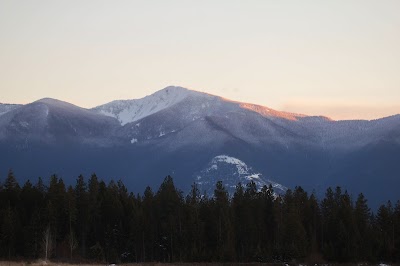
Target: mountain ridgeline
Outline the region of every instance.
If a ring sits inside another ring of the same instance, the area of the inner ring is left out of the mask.
[[[212,184],[217,180],[224,180],[231,193],[238,180],[243,183],[253,181],[260,186],[264,184],[274,184],[278,193],[284,193],[285,189],[299,184],[308,191],[315,190],[320,196],[328,186],[343,186],[352,196],[364,191],[374,208],[388,199],[396,199],[400,182],[400,115],[374,120],[335,121],[321,116],[311,116],[277,111],[263,106],[232,101],[216,96],[179,87],[168,87],[142,99],[114,101],[91,109],[87,109],[54,99],[44,99],[25,105],[0,105],[0,173],[6,173],[11,167],[22,181],[56,173],[68,180],[80,174],[88,175],[95,172],[104,179],[121,178],[129,189],[139,192],[149,185],[153,187],[158,185],[165,174],[173,174],[177,187],[189,192],[191,183],[197,181],[203,193],[212,191]]]

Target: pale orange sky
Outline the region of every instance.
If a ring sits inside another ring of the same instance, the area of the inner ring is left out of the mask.
[[[400,15],[400,0],[375,1],[367,0],[353,0],[323,1],[316,0],[292,1],[252,0],[247,1],[219,0],[189,1],[185,0],[157,1],[48,0],[28,1],[0,0],[0,102],[26,103],[45,97],[57,98],[85,107],[92,107],[116,99],[139,98],[170,85],[177,85],[222,96],[226,98],[269,106],[276,109],[301,113],[325,115],[337,119],[360,118],[371,119],[400,112]]]

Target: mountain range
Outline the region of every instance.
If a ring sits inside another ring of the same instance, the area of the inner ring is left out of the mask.
[[[187,191],[194,182],[198,183],[202,191],[211,194],[216,181],[221,179],[232,193],[237,182],[245,183],[253,180],[259,186],[272,184],[278,194],[297,185],[321,195],[328,186],[341,186],[355,196],[360,192],[366,194],[373,206],[388,199],[397,200],[400,181],[400,114],[371,121],[363,120],[336,121],[322,116],[312,116],[278,111],[263,106],[233,101],[221,97],[179,87],[170,86],[141,99],[114,101],[88,110],[59,100],[47,98],[23,105],[0,104],[0,173],[4,176],[11,167],[21,181],[28,179],[34,180],[39,176],[46,178],[55,173],[72,184],[80,173],[88,176],[94,172],[104,180],[121,179],[133,191],[142,192],[147,184],[156,189],[166,175],[171,174],[180,190]]]

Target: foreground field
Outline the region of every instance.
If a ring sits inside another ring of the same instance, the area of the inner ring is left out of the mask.
[[[260,266],[264,265],[269,266],[284,266],[288,264],[278,264],[256,263],[130,263],[126,264],[122,263],[116,266]],[[4,261],[0,261],[0,266],[70,266],[74,265],[85,266],[111,266],[116,264],[89,264],[79,263],[75,264],[69,263],[47,262],[43,261],[27,262],[18,262]],[[306,266],[304,265],[298,265],[301,266]],[[387,266],[389,265],[384,265]]]
[[[288,264],[283,264],[261,263],[125,263],[121,263],[116,266],[264,266],[262,265],[271,266],[288,266]],[[85,266],[106,266],[117,265],[115,264],[92,264],[78,263],[74,264],[72,263],[68,263],[45,261],[24,262],[8,261],[0,261],[0,266],[70,266],[74,265]],[[307,266],[305,265],[298,265],[301,266]],[[384,266],[389,266],[388,264]]]
[[[0,261],[0,266],[70,266],[74,265],[85,266],[265,266],[290,266],[287,264],[261,263],[133,263],[109,264],[97,264],[75,263],[77,264],[70,263],[54,262],[46,261],[48,262],[42,261],[27,262],[5,261]],[[297,266],[307,266],[304,264],[300,264]],[[390,266],[382,264],[379,266]],[[365,266],[368,264],[363,264],[361,265]],[[350,265],[356,265],[356,264],[347,264]],[[326,264],[322,266],[329,266]],[[357,265],[359,266],[362,264]]]
[[[274,263],[130,263],[126,264],[122,263],[117,265],[120,266],[307,266],[308,264],[289,264],[281,263],[282,264]],[[44,261],[26,262],[0,261],[0,266],[70,266],[74,265],[85,266],[117,266],[116,264],[93,264],[77,263],[75,264],[71,263],[49,262]],[[350,263],[346,264],[309,264],[310,265],[315,266],[319,265],[324,266],[336,265],[347,266],[367,266],[371,265],[384,266],[394,266],[399,264],[371,264],[363,263],[353,264]]]

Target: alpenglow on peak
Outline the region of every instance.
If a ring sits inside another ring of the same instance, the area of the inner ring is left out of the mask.
[[[117,100],[94,108],[94,110],[104,115],[114,117],[118,119],[122,125],[139,120],[143,118],[179,103],[190,95],[203,94],[201,93],[177,86],[169,86],[152,94],[139,99],[123,100]]]

